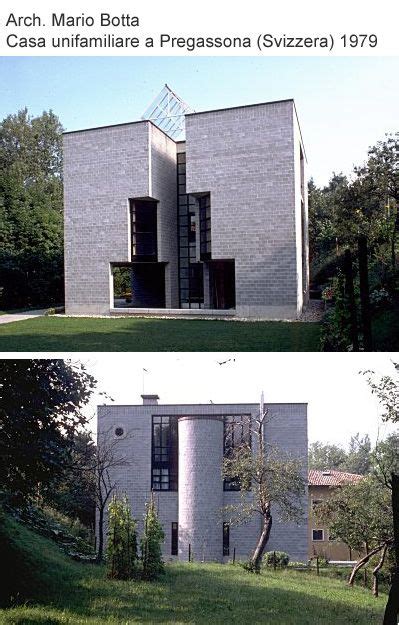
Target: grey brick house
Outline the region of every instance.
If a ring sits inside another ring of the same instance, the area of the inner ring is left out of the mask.
[[[259,404],[220,404],[160,405],[156,395],[143,395],[143,405],[104,405],[98,407],[98,430],[99,444],[112,444],[114,456],[123,461],[111,471],[111,479],[120,493],[126,493],[131,504],[133,516],[142,522],[146,503],[153,491],[165,534],[163,549],[165,559],[188,559],[189,545],[195,559],[221,561],[228,559],[235,549],[237,558],[246,559],[253,549],[261,530],[261,516],[257,515],[244,525],[229,525],[223,517],[222,508],[240,500],[240,493],[234,481],[223,481],[221,472],[223,457],[236,444],[249,435],[249,422],[259,414]],[[302,461],[303,475],[307,482],[307,404],[268,404],[270,417],[265,428],[265,439]],[[303,495],[303,521],[299,524],[279,521],[275,510],[268,550],[286,550],[294,561],[306,561],[308,548],[308,519],[307,492]]]
[[[149,120],[64,133],[65,243],[65,298],[67,314],[97,314],[153,312],[193,315],[201,314],[266,318],[296,318],[308,298],[308,249],[306,159],[293,99],[185,115],[185,141],[176,141]]]

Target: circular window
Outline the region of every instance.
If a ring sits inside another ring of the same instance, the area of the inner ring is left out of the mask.
[[[124,428],[119,426],[115,428],[115,436],[118,437],[122,437],[124,434]]]

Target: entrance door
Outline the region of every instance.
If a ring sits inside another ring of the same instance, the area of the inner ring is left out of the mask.
[[[230,309],[235,308],[235,264],[234,260],[215,260],[209,263],[210,293],[210,297],[211,307],[215,309]]]

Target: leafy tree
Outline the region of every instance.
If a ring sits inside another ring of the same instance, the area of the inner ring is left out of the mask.
[[[399,474],[399,433],[392,433],[383,440],[377,443],[371,455],[371,472],[383,485],[389,488],[391,487],[392,474]]]
[[[62,188],[62,128],[58,119],[51,111],[34,118],[25,109],[9,116],[0,125],[0,296],[3,306],[14,307],[63,301],[63,247]]]
[[[319,441],[310,444],[308,460],[310,469],[323,470],[344,470],[343,467],[347,459],[347,455],[345,451],[341,446],[333,444],[326,444]]]
[[[251,439],[254,444],[253,450],[248,442],[234,448],[230,456],[224,459],[223,466],[223,478],[239,481],[241,498],[240,503],[224,507],[224,511],[230,516],[230,523],[245,523],[255,515],[260,514],[262,521],[262,530],[249,563],[249,569],[259,573],[262,557],[269,539],[272,527],[274,506],[279,517],[286,520],[299,522],[302,517],[303,497],[305,490],[305,482],[302,476],[302,466],[300,460],[292,458],[274,445],[267,444],[265,440],[265,426],[268,410],[261,411],[255,422],[251,427]]]
[[[82,431],[75,434],[72,441],[67,464],[61,476],[50,484],[43,495],[45,500],[59,511],[73,519],[78,519],[84,525],[93,530],[95,526],[95,512],[96,508],[95,491],[95,482],[92,468],[96,461],[96,447],[90,433],[86,431]]]
[[[108,577],[115,579],[130,579],[137,573],[137,546],[136,523],[131,514],[130,505],[126,495],[121,498],[114,494],[108,508],[108,529],[107,552],[107,571]]]
[[[369,236],[381,242],[386,242],[390,255],[392,267],[395,270],[396,258],[396,243],[399,230],[399,132],[387,134],[384,140],[379,142],[368,150],[368,160],[364,166],[355,168],[357,178],[353,186],[358,189],[363,201],[363,218],[369,222]]]
[[[97,444],[96,453],[92,463],[86,469],[93,484],[93,493],[97,515],[97,535],[98,539],[97,552],[97,561],[102,562],[104,553],[104,527],[106,510],[110,499],[117,487],[118,483],[115,469],[128,465],[125,453],[120,449],[118,440],[113,437],[111,431],[107,431],[99,434]]]
[[[353,550],[360,551],[365,547],[367,553],[382,543],[392,540],[392,521],[390,517],[390,498],[388,490],[381,488],[381,483],[370,475],[356,483],[344,485],[333,490],[329,497],[315,506],[315,514],[320,521],[328,526],[330,537],[343,541]]]
[[[159,520],[154,498],[152,493],[150,502],[146,504],[146,512],[144,522],[144,533],[141,542],[141,549],[143,568],[143,578],[147,580],[151,580],[155,579],[163,572],[164,568],[161,546],[164,539],[164,534],[162,526]]]
[[[350,548],[358,551],[365,547],[366,555],[355,564],[349,578],[351,586],[359,569],[369,562],[372,557],[379,553],[380,561],[374,569],[374,594],[378,595],[378,573],[384,564],[387,553],[393,548],[393,528],[391,512],[391,499],[388,489],[383,488],[378,480],[369,476],[355,484],[349,484],[335,489],[327,499],[316,506],[315,513],[320,522],[328,526],[331,538],[344,541]]]
[[[371,443],[369,435],[367,434],[361,438],[360,432],[351,437],[349,445],[349,449],[346,455],[346,458],[342,466],[345,471],[356,474],[365,475],[369,473],[371,469]]]
[[[391,491],[391,498],[393,525],[394,550],[395,558],[395,568],[384,617],[383,625],[396,625],[399,612],[399,473],[397,473],[397,458],[395,458],[390,477],[386,472],[384,476],[386,487]],[[399,424],[399,364],[394,362],[395,377],[387,375],[383,376],[378,379],[373,371],[367,371],[363,372],[367,377],[368,383],[372,393],[376,395],[383,408],[383,420]]]
[[[40,483],[43,488],[62,474],[69,461],[69,454],[75,433],[86,424],[86,418],[80,409],[88,402],[96,384],[94,378],[87,373],[83,365],[58,359],[40,360],[0,360],[0,488],[15,495],[27,496],[32,495]]]

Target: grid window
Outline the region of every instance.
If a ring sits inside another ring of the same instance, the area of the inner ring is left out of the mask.
[[[157,202],[135,200],[130,201],[131,221],[131,232],[132,260],[150,261],[157,262]]]
[[[180,306],[186,308],[203,308],[204,304],[203,265],[197,262],[197,230],[198,226],[196,213],[197,207],[197,200],[192,196],[186,193],[186,156],[184,152],[177,155],[178,163],[177,167],[178,191],[178,209],[179,265],[179,284]]]
[[[211,257],[211,212],[210,195],[207,195],[199,199],[200,225],[200,256],[201,260],[209,260]]]
[[[178,471],[178,440],[177,417],[161,416],[153,416],[152,423],[152,489],[159,491],[173,491],[177,490]]]
[[[224,418],[224,457],[228,458],[232,457],[234,450],[244,445],[251,446],[251,437],[250,432],[251,420],[249,415],[231,415]],[[224,478],[224,490],[236,491],[240,490],[240,485],[238,477]]]

